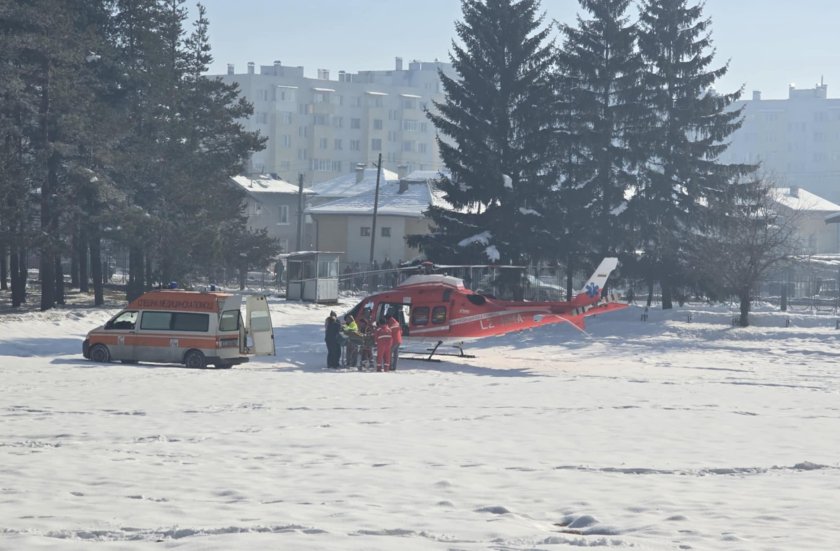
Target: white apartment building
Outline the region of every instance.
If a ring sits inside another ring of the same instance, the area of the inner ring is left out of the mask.
[[[744,122],[742,127],[731,136],[731,146],[720,158],[725,163],[761,163],[762,173],[771,178],[778,187],[802,187],[835,203],[840,203],[840,99],[828,99],[827,86],[823,83],[809,89],[797,89],[793,84],[789,88],[789,98],[784,100],[762,100],[760,92],[753,92],[752,99],[735,103],[735,107],[744,107]]]
[[[444,96],[438,70],[455,77],[454,71],[449,63],[412,61],[404,69],[402,58],[396,58],[394,70],[352,72],[339,71],[337,80],[331,80],[328,70],[318,70],[318,78],[305,78],[303,67],[284,66],[279,60],[256,71],[253,62],[248,63],[246,73],[235,74],[234,65],[228,65],[228,74],[220,76],[224,82],[238,82],[243,96],[254,104],[254,114],[247,122],[247,130],[257,130],[268,139],[266,149],[251,156],[248,173],[269,173],[294,183],[301,173],[308,186],[352,172],[359,163],[369,166],[382,154],[383,167],[392,171],[435,170],[442,168],[433,124],[426,117],[424,109],[434,109],[432,101],[444,101]]]

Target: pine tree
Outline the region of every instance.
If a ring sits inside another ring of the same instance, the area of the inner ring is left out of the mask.
[[[646,65],[645,80],[646,105],[654,119],[645,139],[649,157],[640,175],[639,185],[631,203],[632,215],[642,254],[636,270],[650,282],[658,280],[661,284],[663,309],[671,308],[674,289],[687,269],[685,262],[685,245],[706,215],[702,212],[716,194],[723,193],[733,179],[750,171],[753,167],[721,164],[717,159],[727,146],[726,139],[741,125],[741,111],[727,108],[740,97],[741,90],[728,94],[719,94],[713,87],[715,81],[726,73],[727,65],[711,69],[714,54],[710,34],[710,19],[703,18],[702,5],[683,0],[643,0],[640,7],[639,48]]]
[[[184,0],[120,0],[117,20],[122,60],[128,77],[123,107],[133,124],[121,143],[114,178],[135,210],[124,218],[121,240],[129,246],[130,270],[127,293],[130,298],[138,295],[154,281],[183,280],[206,270],[213,259],[212,252],[222,226],[228,231],[231,226],[245,232],[240,196],[229,184],[229,177],[239,171],[250,153],[264,146],[257,133],[246,132],[240,120],[250,114],[252,107],[240,97],[236,86],[202,76],[211,61],[207,30],[209,24],[202,7],[193,34],[186,34]]]
[[[89,49],[101,36],[99,24],[107,3],[85,0],[33,0],[29,2],[3,3],[0,24],[4,29],[4,44],[10,61],[4,66],[12,75],[9,106],[15,130],[5,135],[12,138],[13,146],[5,151],[15,151],[19,172],[15,177],[32,183],[31,193],[37,198],[37,222],[32,223],[21,207],[26,208],[24,201],[16,200],[13,209],[16,214],[17,231],[22,242],[31,244],[40,254],[39,271],[41,283],[41,309],[48,309],[63,301],[64,291],[61,256],[66,246],[68,172],[79,156],[79,143],[86,133],[87,123],[85,114],[90,104],[90,90],[85,67]],[[36,237],[27,240],[27,231]],[[20,298],[13,295],[13,303]]]
[[[645,112],[640,106],[642,62],[636,48],[636,30],[626,14],[631,0],[580,0],[580,5],[590,14],[588,19],[578,17],[576,26],[562,25],[561,30],[565,38],[562,49],[558,53],[558,89],[564,99],[562,110],[563,129],[567,137],[562,144],[562,182],[557,203],[566,214],[554,217],[568,233],[565,262],[570,274],[578,261],[596,263],[604,256],[625,253],[624,213],[627,207],[626,192],[635,186],[637,168],[644,157],[640,142],[640,130]]]
[[[550,242],[540,210],[549,194],[548,189],[554,181],[551,158],[555,128],[554,97],[551,79],[553,47],[547,40],[549,30],[542,27],[539,0],[462,0],[463,22],[456,22],[456,31],[464,46],[453,44],[452,64],[461,79],[456,80],[440,74],[447,100],[435,104],[437,111],[428,115],[440,134],[439,141],[442,159],[449,172],[439,183],[439,191],[452,208],[431,207],[428,213],[434,223],[429,236],[411,236],[408,242],[420,246],[429,258],[439,261],[451,261],[521,263],[542,255]]]

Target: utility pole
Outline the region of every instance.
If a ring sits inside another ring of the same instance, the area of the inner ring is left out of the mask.
[[[382,158],[382,154],[378,153],[377,174],[375,191],[375,195],[371,236],[371,240],[369,260],[369,265],[372,265],[374,260],[374,250],[376,231],[378,204]]]
[[[303,173],[299,174],[298,199],[298,208],[296,246],[296,251],[300,251],[302,247],[302,235],[303,213],[303,184],[304,178]]]

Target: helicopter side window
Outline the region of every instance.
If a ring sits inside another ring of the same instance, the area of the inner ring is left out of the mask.
[[[433,308],[432,315],[432,324],[442,324],[446,322],[447,316],[446,310],[446,306],[437,306]]]
[[[468,294],[466,296],[469,302],[477,306],[481,306],[486,303],[486,299],[483,295],[475,294]]]
[[[443,292],[442,302],[449,302],[451,298],[452,293],[452,289],[448,289]]]
[[[411,319],[412,325],[419,326],[423,326],[428,324],[429,320],[429,307],[418,307],[412,309]]]

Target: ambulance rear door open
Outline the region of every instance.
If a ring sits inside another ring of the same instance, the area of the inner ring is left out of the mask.
[[[245,327],[253,344],[249,352],[256,355],[275,355],[275,345],[273,329],[267,300],[265,296],[246,296],[246,303]]]

